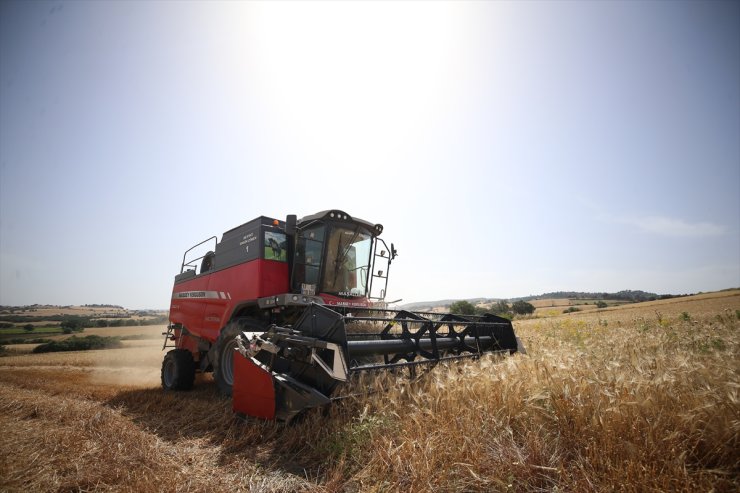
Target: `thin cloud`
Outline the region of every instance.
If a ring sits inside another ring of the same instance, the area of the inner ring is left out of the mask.
[[[726,231],[725,226],[707,222],[690,223],[683,220],[661,216],[646,216],[625,221],[647,232],[660,235],[674,237],[694,238],[711,237],[723,235]]]

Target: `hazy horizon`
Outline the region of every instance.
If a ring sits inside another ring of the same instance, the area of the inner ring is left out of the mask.
[[[24,305],[0,305],[4,307],[12,307],[19,308],[36,306],[61,307],[101,308],[110,307],[118,307],[130,311],[169,311],[170,306],[156,307],[129,307],[114,303],[99,303],[93,304],[85,303],[61,305],[45,303],[32,303]],[[520,299],[534,298],[545,295],[550,293],[532,293],[528,295],[508,297],[496,297],[476,296],[465,298],[454,298],[432,299],[404,301],[399,301],[396,305],[401,306],[461,301],[486,300],[501,300],[510,301]],[[710,293],[736,290],[740,289],[740,287],[731,287],[714,291],[689,293],[651,293],[660,296],[671,296],[680,297],[691,296]],[[605,293],[611,295],[619,292],[606,292],[602,291],[584,292],[568,290],[559,290],[551,293],[561,292],[568,293]],[[633,290],[622,290],[625,291],[645,291],[643,290],[635,289]],[[386,301],[394,301],[390,299]]]

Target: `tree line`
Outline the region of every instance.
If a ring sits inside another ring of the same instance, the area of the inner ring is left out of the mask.
[[[34,327],[30,322],[55,322],[47,326],[59,326],[63,329],[68,329],[72,331],[77,331],[85,328],[98,327],[110,327],[133,326],[166,324],[168,320],[167,316],[162,315],[137,319],[131,318],[95,318],[92,316],[68,315],[36,316],[6,315],[0,317],[0,329],[5,328],[14,328],[21,325],[27,331],[32,331]]]
[[[667,294],[659,295],[655,293],[638,290],[623,290],[615,293],[599,292],[574,292],[562,291],[546,293],[536,296],[527,297],[523,299],[594,299],[635,302],[653,301],[663,299],[667,299],[685,296],[689,294],[676,295],[672,294]]]

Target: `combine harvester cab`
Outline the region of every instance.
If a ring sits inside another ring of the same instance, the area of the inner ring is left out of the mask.
[[[489,314],[481,317],[390,310],[385,302],[389,268],[397,252],[379,237],[384,227],[351,217],[342,211],[332,210],[299,219],[291,215],[283,222],[263,216],[224,233],[220,243],[214,236],[185,252],[180,272],[175,280],[164,348],[171,347],[162,365],[162,386],[167,390],[191,389],[196,372],[212,372],[221,392],[232,395],[235,413],[287,422],[305,410],[330,403],[338,387],[358,372],[409,368],[412,372],[419,365],[479,356],[491,352],[515,353],[520,347],[509,320]],[[216,246],[201,256],[187,257],[191,252],[211,247]]]

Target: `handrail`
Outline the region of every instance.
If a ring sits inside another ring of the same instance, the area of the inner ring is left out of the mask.
[[[217,236],[213,236],[209,238],[200,242],[184,252],[181,266],[181,270],[180,274],[184,272],[184,268],[186,265],[190,267],[197,267],[189,264],[205,257],[205,254],[199,258],[193,259],[186,264],[185,260],[187,253],[191,251],[197,247],[206,243],[213,240],[217,243]]]

